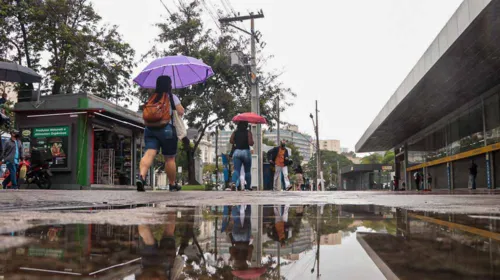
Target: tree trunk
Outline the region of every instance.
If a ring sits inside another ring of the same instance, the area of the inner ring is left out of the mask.
[[[195,177],[195,167],[194,152],[190,144],[190,140],[186,137],[185,137],[180,141],[182,141],[184,149],[186,152],[187,159],[188,163],[188,184],[193,185],[199,185]]]
[[[52,88],[52,95],[60,94],[62,85],[63,84],[59,81],[55,81]]]

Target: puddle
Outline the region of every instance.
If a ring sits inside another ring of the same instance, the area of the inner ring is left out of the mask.
[[[308,206],[286,205],[241,205],[202,207],[167,207],[138,205],[137,208],[116,210],[76,210],[72,215],[86,215],[85,224],[78,218],[67,224],[58,224],[57,219],[33,221],[39,226],[26,227],[23,231],[5,233],[0,236],[0,279],[173,279],[319,279],[450,279],[494,279],[500,277],[500,215],[468,215],[428,213],[368,205],[312,205]],[[92,213],[96,214],[121,210],[119,219],[135,221],[134,215],[146,215],[147,222],[132,225],[92,222]],[[141,208],[152,212],[138,212]]]

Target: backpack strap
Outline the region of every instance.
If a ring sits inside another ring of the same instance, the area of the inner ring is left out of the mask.
[[[171,114],[171,119],[173,125],[174,122],[174,114],[173,114],[176,109],[175,106],[173,98],[173,94],[172,93],[168,93],[170,101],[171,111],[172,111]]]

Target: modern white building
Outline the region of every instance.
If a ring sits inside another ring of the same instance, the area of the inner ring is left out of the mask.
[[[340,140],[320,140],[320,149],[323,150],[333,151],[339,153],[339,154],[341,153]]]

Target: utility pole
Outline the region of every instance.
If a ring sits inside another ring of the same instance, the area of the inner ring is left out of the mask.
[[[318,112],[319,114],[318,106],[318,102],[316,99],[316,108],[315,112],[316,118],[316,122],[314,122],[314,118],[312,114],[310,114],[310,118],[312,119],[314,128],[315,129],[316,139],[316,159],[317,167],[316,182],[317,190],[318,190],[321,177],[321,163],[320,154],[319,135],[319,127]]]
[[[277,113],[277,144],[279,147],[280,143],[280,116],[279,101],[279,97],[278,95],[276,103]]]
[[[340,190],[341,188],[341,183],[342,185],[341,179],[340,164],[338,159],[337,162],[337,173],[338,183],[337,190]]]
[[[218,177],[219,173],[218,168],[219,170],[218,157],[218,126],[216,126],[215,137],[216,138],[215,141],[216,145],[215,150],[215,156],[216,154],[215,160],[216,172],[215,170],[216,178],[216,188],[218,188],[218,184],[217,186],[218,181]]]
[[[260,18],[265,18],[262,10],[256,14],[250,13],[249,15],[243,16],[223,18],[219,19],[219,23],[229,25],[251,36],[251,63],[250,67],[251,85],[251,108],[253,113],[260,115],[260,98],[259,94],[257,73],[256,52],[256,44],[259,40],[258,36],[255,31],[255,25],[254,20]],[[261,124],[257,124],[256,126],[252,126],[252,133],[257,147],[256,148],[258,168],[258,189],[263,190],[262,155],[262,137]],[[233,22],[244,21],[247,20],[251,20],[251,31],[248,32],[230,23]]]

